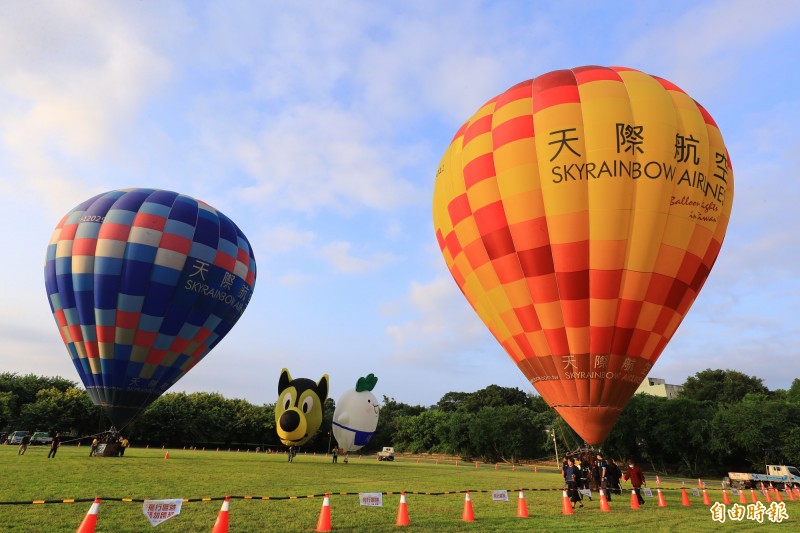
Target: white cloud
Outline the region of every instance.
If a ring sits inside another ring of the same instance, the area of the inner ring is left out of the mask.
[[[404,322],[388,326],[386,330],[393,342],[395,350],[395,359],[417,361],[424,360],[432,362],[438,360],[445,364],[462,357],[465,352],[473,352],[480,348],[480,344],[492,340],[487,329],[471,308],[451,278],[441,276],[426,284],[412,281],[409,290],[407,300],[400,308],[407,308],[412,318]]]
[[[791,0],[773,0],[766,2],[752,2],[748,0],[727,0],[695,3],[689,10],[667,22],[644,26],[646,30],[638,39],[625,48],[625,54],[633,64],[646,64],[668,65],[668,72],[649,72],[666,77],[697,97],[698,93],[708,93],[721,87],[728,87],[732,78],[742,70],[750,68],[742,61],[752,50],[781,33],[794,31],[800,21],[800,4]],[[775,50],[776,58],[784,52]]]
[[[259,236],[259,240],[260,244],[259,249],[266,255],[273,255],[283,253],[301,248],[302,249],[309,247],[315,240],[317,235],[312,231],[299,229],[291,224],[280,224],[273,227],[263,230]]]
[[[367,258],[357,257],[351,253],[352,247],[352,243],[340,241],[341,242],[333,242],[322,246],[319,252],[320,257],[335,269],[338,273],[353,274],[364,273],[376,270],[381,268],[392,262],[394,258],[391,254],[380,252],[374,253]]]
[[[85,198],[90,181],[98,179],[96,174],[78,176],[70,167],[75,160],[95,160],[119,151],[129,125],[134,121],[148,99],[169,78],[172,69],[170,63],[158,50],[152,39],[157,33],[148,31],[149,18],[104,2],[62,2],[42,3],[14,2],[5,5],[0,20],[0,83],[0,135],[13,165],[14,173],[5,173],[0,179],[4,188],[13,182],[17,187],[29,187],[46,201],[62,203],[65,197],[78,201]],[[180,33],[180,24],[175,20],[174,31]]]

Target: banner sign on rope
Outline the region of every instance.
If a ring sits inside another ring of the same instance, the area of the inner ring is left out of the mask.
[[[382,493],[378,492],[376,493],[359,493],[360,506],[378,507],[382,507]]]
[[[506,490],[493,490],[492,493],[492,497],[493,501],[507,501],[509,500],[508,495],[508,491]]]
[[[144,500],[143,505],[143,512],[154,528],[162,522],[180,514],[183,499],[162,499],[160,500]]]

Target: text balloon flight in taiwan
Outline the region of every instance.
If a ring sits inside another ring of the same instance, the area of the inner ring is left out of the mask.
[[[205,203],[175,192],[153,189],[129,189],[106,192],[83,202],[66,214],[56,227],[46,253],[45,282],[50,305],[60,333],[82,381],[95,404],[102,406],[114,425],[120,429],[180,379],[221,341],[242,315],[252,295],[256,277],[256,264],[248,239],[228,217]]]
[[[588,66],[551,72],[518,84],[484,104],[457,132],[438,167],[433,198],[433,217],[437,241],[451,274],[472,307],[533,386],[588,444],[604,442],[625,405],[656,361],[695,300],[718,256],[730,217],[734,185],[730,158],[717,125],[705,109],[672,82],[628,68]]]

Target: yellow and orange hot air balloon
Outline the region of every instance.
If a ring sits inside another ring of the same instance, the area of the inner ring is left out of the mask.
[[[707,111],[671,82],[630,68],[588,66],[551,72],[514,86],[482,106],[458,131],[438,167],[433,200],[433,216],[437,240],[451,274],[476,312],[539,393],[590,445],[603,442],[629,399],[656,361],[697,296],[718,255],[729,220],[733,195],[733,175],[730,159],[718,127]]]

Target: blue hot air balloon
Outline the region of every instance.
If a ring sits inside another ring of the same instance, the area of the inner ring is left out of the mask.
[[[248,239],[228,217],[205,203],[175,192],[152,189],[126,189],[102,193],[76,206],[59,221],[48,246],[45,267],[45,282],[50,305],[62,338],[82,381],[95,404],[102,406],[114,425],[120,429],[180,379],[220,342],[242,315],[252,296],[256,275],[256,263]]]

